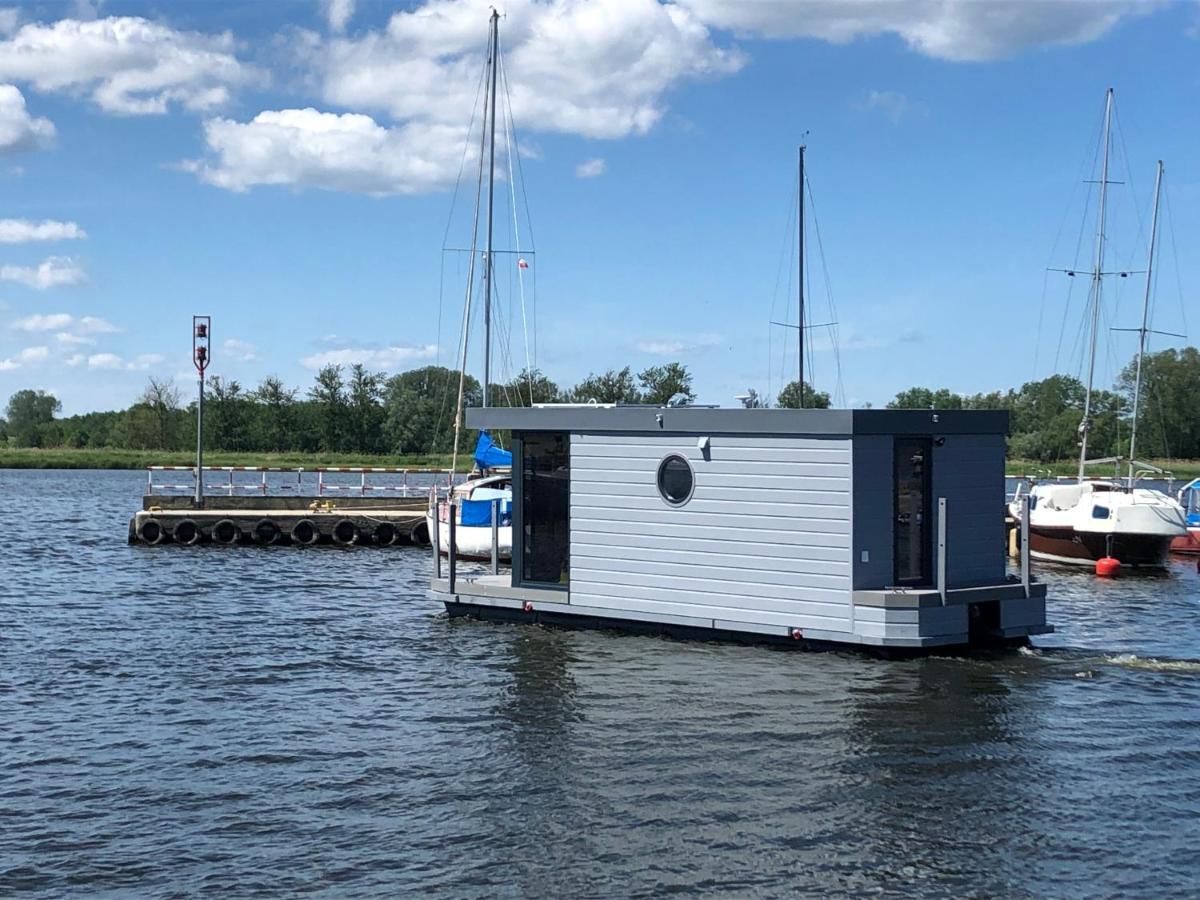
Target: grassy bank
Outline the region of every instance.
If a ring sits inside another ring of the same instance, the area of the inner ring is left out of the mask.
[[[0,469],[143,469],[149,465],[192,465],[195,454],[112,449],[34,448],[7,449],[0,449]],[[228,465],[301,467],[310,468],[321,466],[391,466],[447,468],[452,464],[450,455],[381,455],[237,453],[212,452],[205,455],[205,465],[219,466]],[[459,469],[468,471],[472,461],[469,453],[459,456]]]
[[[1010,476],[1076,476],[1078,469],[1078,460],[1067,460],[1051,463],[1014,459],[1006,462],[1006,473]],[[1176,480],[1189,480],[1200,476],[1200,460],[1175,460],[1153,459],[1148,462],[1171,473]],[[1114,465],[1109,464],[1089,467],[1089,474],[1098,477],[1110,476],[1114,474]],[[1123,475],[1127,472],[1127,463],[1123,463],[1120,470]]]
[[[191,465],[195,459],[191,453],[111,449],[35,448],[0,448],[0,469],[143,469],[149,465]],[[385,455],[236,453],[214,452],[205,455],[205,465],[231,465],[299,467],[312,468],[320,466],[391,466],[448,468],[451,463],[450,455]],[[1042,476],[1075,475],[1077,461],[1067,460],[1051,463],[1014,459],[1006,462],[1006,473],[1011,476],[1037,475]],[[1200,460],[1149,460],[1172,473],[1176,479],[1200,478]],[[459,456],[459,470],[469,471],[472,461],[469,453]],[[1112,475],[1112,466],[1099,466],[1091,471],[1098,476]]]

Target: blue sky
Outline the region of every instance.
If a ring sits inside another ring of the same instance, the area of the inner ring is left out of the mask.
[[[1200,277],[1200,48],[1200,4],[1134,2],[822,2],[598,0],[521,1],[505,7],[501,30],[530,213],[536,244],[536,364],[562,385],[608,367],[682,360],[693,370],[700,401],[728,405],[747,387],[774,393],[795,370],[794,334],[767,323],[796,315],[789,280],[796,146],[807,131],[809,171],[837,318],[844,402],[881,404],[913,383],[971,392],[1006,387],[1056,371],[1079,374],[1082,294],[1045,267],[1089,263],[1090,236],[1074,259],[1106,87],[1116,88],[1119,127],[1110,253],[1120,267],[1142,269],[1154,161],[1164,159],[1170,216],[1154,303],[1157,327],[1182,332]],[[28,3],[0,15],[0,402],[24,386],[51,389],[70,412],[127,406],[151,374],[172,377],[190,392],[190,315],[212,314],[217,347],[211,372],[252,386],[268,373],[305,388],[322,361],[361,362],[391,372],[435,361],[454,366],[462,299],[458,262],[441,251],[486,36],[489,3]],[[525,360],[513,270],[499,278],[512,333],[496,375],[508,375]],[[1131,276],[1107,294],[1106,323],[1135,324],[1141,283]],[[1108,384],[1133,350],[1132,336],[1105,333],[1098,382]],[[816,386],[839,387],[827,333],[814,335]],[[826,295],[810,222],[812,320],[825,321]],[[471,239],[456,214],[450,243]]]

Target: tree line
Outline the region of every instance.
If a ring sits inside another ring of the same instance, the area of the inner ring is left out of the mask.
[[[431,365],[389,376],[358,365],[322,367],[306,391],[287,387],[274,375],[249,390],[233,378],[210,377],[205,399],[205,449],[229,452],[322,452],[350,454],[442,454],[452,450],[459,371]],[[151,378],[138,400],[125,410],[60,417],[61,405],[51,393],[25,389],[11,396],[0,424],[0,445],[19,447],[64,447],[183,451],[195,446],[195,407],[171,381]],[[930,409],[1003,409],[1011,412],[1009,450],[1012,457],[1048,462],[1067,459],[1076,454],[1085,387],[1075,377],[1056,375],[1009,390],[963,395],[946,388],[913,387],[897,394],[887,407]],[[1143,400],[1139,413],[1139,456],[1200,459],[1200,422],[1193,405],[1200,392],[1200,352],[1190,347],[1147,355],[1143,364]],[[562,388],[538,370],[524,371],[509,381],[490,385],[490,404],[497,406],[527,406],[535,403],[574,402],[667,404],[694,401],[693,376],[685,365],[675,362],[634,372],[630,366],[591,374],[573,387]],[[1089,447],[1096,456],[1127,454],[1135,372],[1133,363],[1124,368],[1112,390],[1094,390]],[[800,384],[793,381],[770,403],[751,390],[741,401],[748,407],[800,407]],[[465,405],[478,406],[483,401],[480,382],[468,375],[463,381]],[[827,409],[830,396],[804,384],[804,406]],[[469,449],[475,437],[463,431],[459,450]]]
[[[432,365],[389,376],[357,364],[347,367],[329,364],[316,373],[313,383],[303,393],[271,375],[251,389],[232,378],[209,377],[205,395],[205,447],[209,450],[229,452],[322,452],[350,454],[425,454],[450,452],[454,439],[454,420],[460,377],[458,371]],[[135,403],[123,410],[59,417],[60,400],[43,391],[24,389],[11,396],[0,424],[0,446],[185,451],[195,446],[195,399],[185,400],[182,390],[171,381],[152,377]],[[635,372],[628,366],[591,375],[569,389],[560,387],[538,370],[524,371],[507,382],[491,384],[489,400],[493,406],[521,406],[552,402],[649,403],[692,402],[695,398],[692,374],[684,364],[672,363]],[[467,375],[463,381],[465,406],[479,406],[483,400],[480,381]],[[781,393],[778,403],[794,406],[800,392],[794,384]],[[828,396],[806,390],[807,405],[828,405]],[[475,437],[463,431],[459,449],[469,449]],[[762,405],[755,396],[751,405]]]
[[[976,394],[958,394],[948,389],[914,387],[900,393],[886,405],[890,408],[969,409],[1000,409],[1010,411],[1009,457],[1054,463],[1077,455],[1086,388],[1077,377],[1058,375],[1022,384],[1020,388]],[[1143,358],[1141,399],[1138,411],[1137,455],[1142,458],[1200,459],[1200,418],[1196,404],[1200,394],[1200,352],[1194,346],[1148,354]],[[1136,359],[1123,368],[1111,390],[1093,389],[1088,447],[1091,457],[1128,456],[1132,425]]]

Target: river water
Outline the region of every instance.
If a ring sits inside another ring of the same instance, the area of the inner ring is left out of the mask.
[[[144,481],[137,472],[0,472],[0,504],[9,533],[0,544],[0,895],[282,894],[558,897],[704,893],[742,897],[807,893],[957,896],[1165,896],[1200,892],[1200,583],[1194,563],[1178,561],[1167,574],[1103,582],[1084,572],[1041,569],[1051,588],[1050,617],[1060,630],[1027,652],[893,662],[846,653],[813,653],[449,620],[424,594],[430,566],[428,551],[126,546],[126,525]]]

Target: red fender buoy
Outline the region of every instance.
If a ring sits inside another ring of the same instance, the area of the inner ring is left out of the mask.
[[[1109,555],[1098,560],[1095,565],[1095,575],[1102,577],[1114,577],[1120,573],[1122,563]]]

